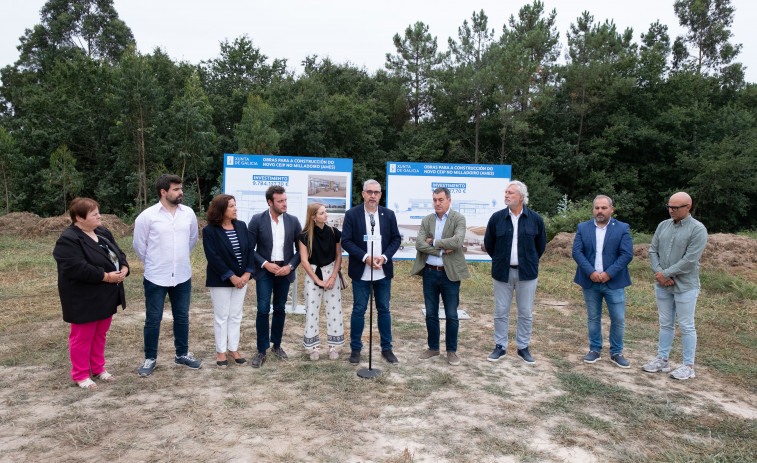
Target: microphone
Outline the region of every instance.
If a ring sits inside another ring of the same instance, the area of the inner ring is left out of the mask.
[[[371,228],[371,234],[373,234],[375,225],[375,221],[374,214],[370,212],[369,216]]]

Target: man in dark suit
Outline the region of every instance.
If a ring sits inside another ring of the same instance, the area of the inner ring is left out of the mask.
[[[623,356],[623,338],[625,323],[625,287],[631,285],[628,265],[633,257],[633,245],[629,225],[612,218],[614,210],[611,197],[599,194],[593,201],[593,219],[578,225],[572,249],[572,255],[577,264],[577,269],[574,281],[582,287],[587,310],[587,320],[590,349],[583,362],[594,363],[599,360],[602,347],[601,318],[603,297],[606,303],[611,321],[609,340],[611,362],[622,368],[630,368],[630,364]]]
[[[287,198],[284,187],[273,185],[265,192],[269,209],[253,216],[249,223],[250,241],[255,247],[255,272],[252,277],[256,280],[257,306],[256,328],[258,353],[251,362],[253,368],[259,368],[266,361],[266,352],[272,342],[272,352],[284,359],[288,358],[281,345],[285,320],[285,306],[290,284],[295,278],[295,270],[300,261],[300,257],[296,241],[301,232],[301,226],[297,218],[286,213],[287,209]],[[273,297],[273,315],[269,331],[269,314]]]
[[[372,287],[377,314],[377,323],[381,341],[382,358],[393,364],[399,363],[392,351],[391,320],[389,306],[393,273],[392,258],[401,245],[401,237],[394,212],[378,204],[382,194],[381,185],[375,180],[371,179],[364,182],[362,194],[364,203],[348,210],[345,215],[342,236],[342,247],[349,255],[348,274],[352,280],[353,296],[353,309],[351,317],[350,344],[351,349],[350,364],[359,365],[365,314]],[[365,235],[380,235],[380,240],[373,241],[373,253],[370,252],[370,244],[363,239]]]

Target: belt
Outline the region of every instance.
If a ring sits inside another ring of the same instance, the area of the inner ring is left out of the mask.
[[[280,267],[285,265],[285,261],[273,261],[272,263],[276,264],[276,265],[280,266]]]
[[[433,270],[440,271],[444,271],[444,267],[442,266],[436,266],[428,264],[426,264],[425,267]]]
[[[513,269],[518,269],[519,266],[517,265],[510,265],[510,268]]]

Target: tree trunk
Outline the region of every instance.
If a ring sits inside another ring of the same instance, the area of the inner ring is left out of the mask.
[[[3,181],[5,193],[6,209],[6,214],[9,214],[9,199],[8,182],[6,173],[6,169],[4,166],[2,170],[3,176]]]

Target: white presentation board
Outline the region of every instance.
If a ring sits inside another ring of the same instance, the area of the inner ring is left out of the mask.
[[[395,212],[402,237],[402,248],[394,255],[394,259],[416,259],[415,241],[422,218],[434,212],[432,198],[433,190],[442,186],[447,187],[451,193],[451,209],[459,212],[465,216],[467,228],[464,244],[466,259],[473,261],[489,261],[490,258],[483,248],[483,240],[487,223],[493,213],[504,208],[504,191],[511,177],[511,166],[506,165],[387,162],[386,206]]]
[[[238,210],[238,219],[248,223],[252,216],[268,208],[264,194],[270,185],[281,185],[286,189],[288,213],[298,217],[302,226],[306,225],[305,220],[307,205],[313,202],[323,203],[327,208],[329,224],[341,230],[345,211],[351,206],[352,170],[352,160],[339,158],[288,157],[282,156],[225,154],[224,159],[223,192],[235,196]]]

